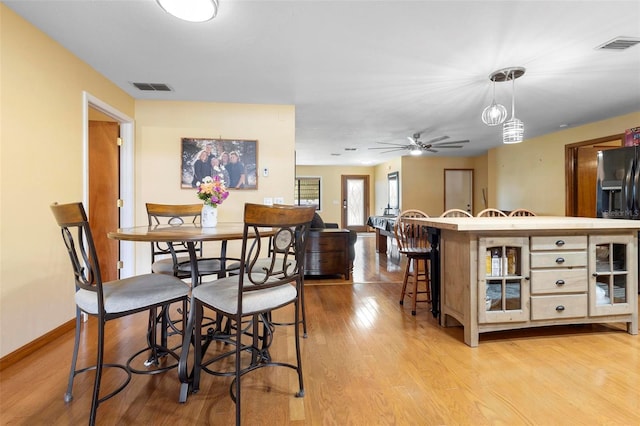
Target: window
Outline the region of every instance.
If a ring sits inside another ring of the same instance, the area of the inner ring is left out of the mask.
[[[299,205],[316,205],[316,210],[320,210],[321,179],[318,177],[300,177],[295,179],[294,198],[294,204]]]

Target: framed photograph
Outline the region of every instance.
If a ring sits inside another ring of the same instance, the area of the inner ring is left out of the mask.
[[[192,189],[206,176],[218,175],[229,189],[257,189],[257,140],[214,139],[210,138],[181,138],[181,188]]]

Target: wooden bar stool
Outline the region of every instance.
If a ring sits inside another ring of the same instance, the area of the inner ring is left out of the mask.
[[[429,272],[430,252],[430,247],[426,227],[421,225],[409,222],[405,219],[412,218],[425,218],[430,216],[419,210],[406,210],[398,216],[394,225],[394,232],[400,253],[407,257],[407,261],[404,273],[400,304],[404,306],[404,298],[407,296],[412,298],[412,315],[416,315],[417,302],[424,302],[431,303],[430,280]],[[412,288],[409,292],[407,289],[409,278],[411,278]],[[424,283],[424,288],[420,289],[420,283]],[[427,297],[419,299],[420,295],[424,295]]]

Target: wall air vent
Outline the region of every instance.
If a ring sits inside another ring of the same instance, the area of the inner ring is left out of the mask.
[[[167,85],[163,83],[147,83],[133,82],[132,84],[138,89],[142,91],[172,91],[172,89]]]
[[[357,151],[357,148],[352,148],[348,147],[343,150],[347,151]]]
[[[640,38],[628,37],[621,36],[613,39],[595,48],[598,50],[608,50],[621,51],[634,46],[640,43]]]

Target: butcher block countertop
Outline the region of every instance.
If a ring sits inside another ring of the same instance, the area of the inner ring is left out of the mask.
[[[531,217],[457,217],[443,218],[439,217],[427,218],[414,218],[405,220],[444,230],[448,230],[464,232],[501,231],[571,230],[607,230],[640,229],[640,220],[629,220],[594,218],[551,216],[535,216]]]

